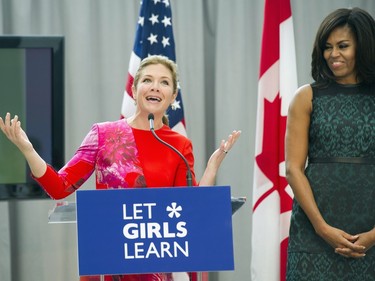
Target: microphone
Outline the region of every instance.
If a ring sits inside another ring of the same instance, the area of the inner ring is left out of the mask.
[[[185,164],[187,169],[186,176],[187,187],[188,186],[192,186],[192,176],[190,167],[186,159],[182,154],[182,153],[175,148],[171,145],[159,138],[156,134],[154,130],[154,114],[150,113],[148,116],[149,124],[150,122],[150,130],[155,138],[160,142],[168,147],[178,154],[181,157]]]

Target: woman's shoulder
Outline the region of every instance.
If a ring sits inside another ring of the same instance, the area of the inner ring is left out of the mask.
[[[98,135],[103,136],[103,135],[107,137],[110,135],[124,135],[130,133],[131,133],[131,128],[128,124],[125,119],[118,119],[120,120],[110,121],[106,121],[92,124],[92,130],[96,131]]]
[[[179,138],[183,138],[181,139],[186,138],[187,140],[187,137],[181,133],[177,131],[172,129],[168,126],[164,124],[159,130],[156,131],[167,135],[173,136]]]
[[[127,124],[126,119],[120,119],[118,120],[110,121],[106,121],[95,123],[91,126],[94,127],[95,127],[100,130],[110,130],[114,128],[124,128],[129,127],[128,122]]]
[[[313,93],[312,84],[307,84],[300,86],[296,91],[294,96],[290,104],[290,108],[293,109],[293,108],[304,109],[310,111],[312,107],[312,103]]]
[[[189,138],[186,136],[178,132],[173,130],[169,127],[166,125],[164,125],[161,129],[157,130],[158,134],[175,141],[182,142],[182,143],[191,142]]]
[[[308,95],[312,93],[312,91],[314,84],[305,84],[301,86],[296,90],[296,95]]]
[[[300,86],[296,91],[294,96],[293,99],[294,102],[307,102],[311,101],[313,92],[312,84],[307,84]]]

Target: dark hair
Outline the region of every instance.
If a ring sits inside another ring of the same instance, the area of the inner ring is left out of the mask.
[[[367,83],[375,83],[375,22],[373,17],[367,12],[357,7],[355,8],[343,8],[335,10],[326,17],[321,24],[317,32],[312,52],[311,75],[318,85],[325,85],[335,80],[335,77],[325,61],[323,53],[325,49],[327,40],[332,31],[338,27],[348,26],[351,31],[356,41],[355,67],[357,74],[357,79],[362,82]]]

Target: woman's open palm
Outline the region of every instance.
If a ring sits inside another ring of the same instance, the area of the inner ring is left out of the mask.
[[[21,151],[26,151],[30,149],[32,149],[32,145],[24,130],[23,130],[21,126],[21,122],[18,120],[18,116],[16,114],[12,120],[11,117],[10,113],[7,113],[4,121],[0,116],[0,128],[10,141],[16,145]]]

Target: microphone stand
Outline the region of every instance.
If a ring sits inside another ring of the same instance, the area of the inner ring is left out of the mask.
[[[181,153],[180,151],[179,151],[171,145],[159,138],[156,134],[154,130],[154,116],[151,112],[148,116],[148,119],[150,123],[150,130],[153,135],[157,140],[171,149],[179,155],[184,162],[187,168],[186,177],[187,186],[192,186],[192,175],[190,167],[186,159]]]
[[[148,116],[148,119],[150,123],[150,130],[153,135],[157,140],[171,149],[179,155],[180,157],[184,162],[186,166],[187,170],[186,174],[186,178],[187,186],[192,186],[192,175],[190,167],[185,157],[175,148],[171,145],[159,138],[156,134],[154,130],[154,116],[151,112]],[[203,277],[202,276],[202,272],[197,272],[197,275],[198,281],[202,281]],[[189,278],[190,280],[190,275],[188,272]]]
[[[192,175],[190,167],[186,159],[182,154],[182,153],[175,148],[171,145],[159,138],[156,134],[154,128],[154,116],[151,112],[148,116],[148,119],[150,123],[150,130],[153,135],[157,140],[171,149],[179,155],[180,157],[184,162],[187,168],[186,177],[187,186],[192,186]],[[202,280],[202,272],[197,272],[198,278],[198,280]],[[105,280],[104,275],[100,275],[100,281],[104,281]]]

